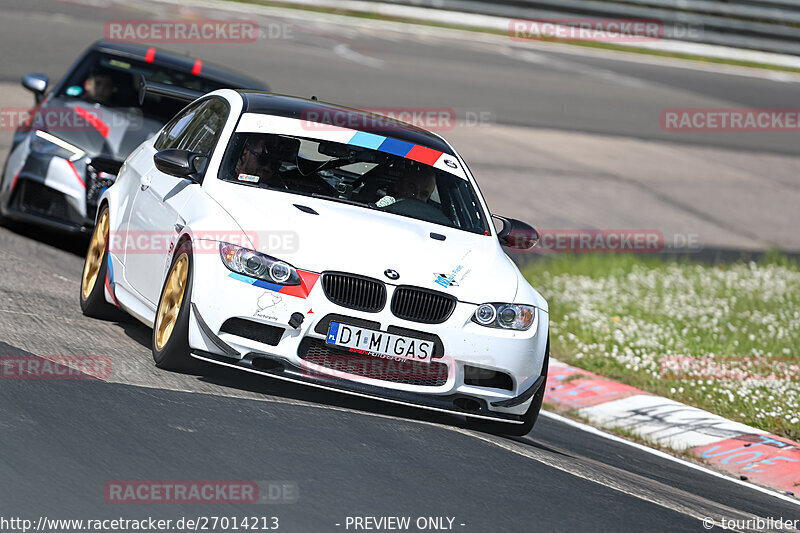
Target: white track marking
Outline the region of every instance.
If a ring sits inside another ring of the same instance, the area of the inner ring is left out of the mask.
[[[558,421],[585,432],[605,438],[612,441],[630,446],[639,450],[682,465],[689,468],[700,471],[715,477],[727,480],[738,485],[767,494],[793,504],[800,506],[800,500],[770,489],[749,483],[740,480],[723,474],[708,468],[674,456],[662,451],[631,441],[610,433],[601,430],[592,426],[573,420],[549,411],[542,410],[541,415],[554,420]]]
[[[340,43],[335,46],[333,50],[335,54],[342,58],[352,62],[365,65],[372,68],[382,68],[386,64],[383,60],[362,54],[353,50],[346,44]]]

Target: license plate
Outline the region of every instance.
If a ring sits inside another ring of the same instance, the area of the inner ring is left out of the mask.
[[[376,356],[415,361],[429,363],[434,350],[434,342],[423,340],[335,322],[331,322],[326,340],[327,344],[351,349]]]

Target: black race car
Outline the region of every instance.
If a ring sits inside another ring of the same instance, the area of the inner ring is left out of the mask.
[[[192,58],[147,46],[99,41],[86,51],[52,90],[48,92],[48,77],[42,74],[28,74],[22,78],[22,85],[35,94],[36,104],[26,121],[15,131],[11,149],[0,180],[0,215],[11,220],[33,222],[72,232],[85,232],[93,227],[98,200],[103,190],[112,184],[123,161],[141,143],[154,134],[191,99],[219,88],[270,90],[262,81]],[[188,95],[185,101],[156,91],[140,92],[142,83],[171,88],[170,92],[181,91]]]

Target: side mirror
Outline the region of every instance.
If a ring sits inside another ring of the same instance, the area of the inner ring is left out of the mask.
[[[157,152],[154,156],[154,162],[157,169],[162,172],[169,175],[180,178],[188,179],[196,183],[200,183],[199,169],[198,164],[203,165],[202,159],[208,158],[203,154],[186,150],[174,149],[168,149]]]
[[[538,232],[531,226],[524,222],[518,220],[495,215],[491,216],[502,223],[502,228],[498,233],[498,238],[501,244],[510,248],[521,250],[533,248],[538,242],[540,237]]]
[[[46,75],[39,73],[30,73],[23,76],[21,80],[21,83],[23,87],[34,93],[37,104],[41,101],[47,88],[49,80]]]

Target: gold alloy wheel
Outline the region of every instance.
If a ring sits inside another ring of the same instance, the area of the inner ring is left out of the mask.
[[[102,214],[96,225],[87,254],[82,280],[81,292],[83,300],[87,300],[95,285],[102,263],[108,238],[109,224],[108,210],[106,209]]]
[[[176,323],[183,299],[188,275],[188,255],[184,252],[177,259],[169,273],[158,309],[155,327],[155,334],[156,350],[161,351],[169,339]]]

